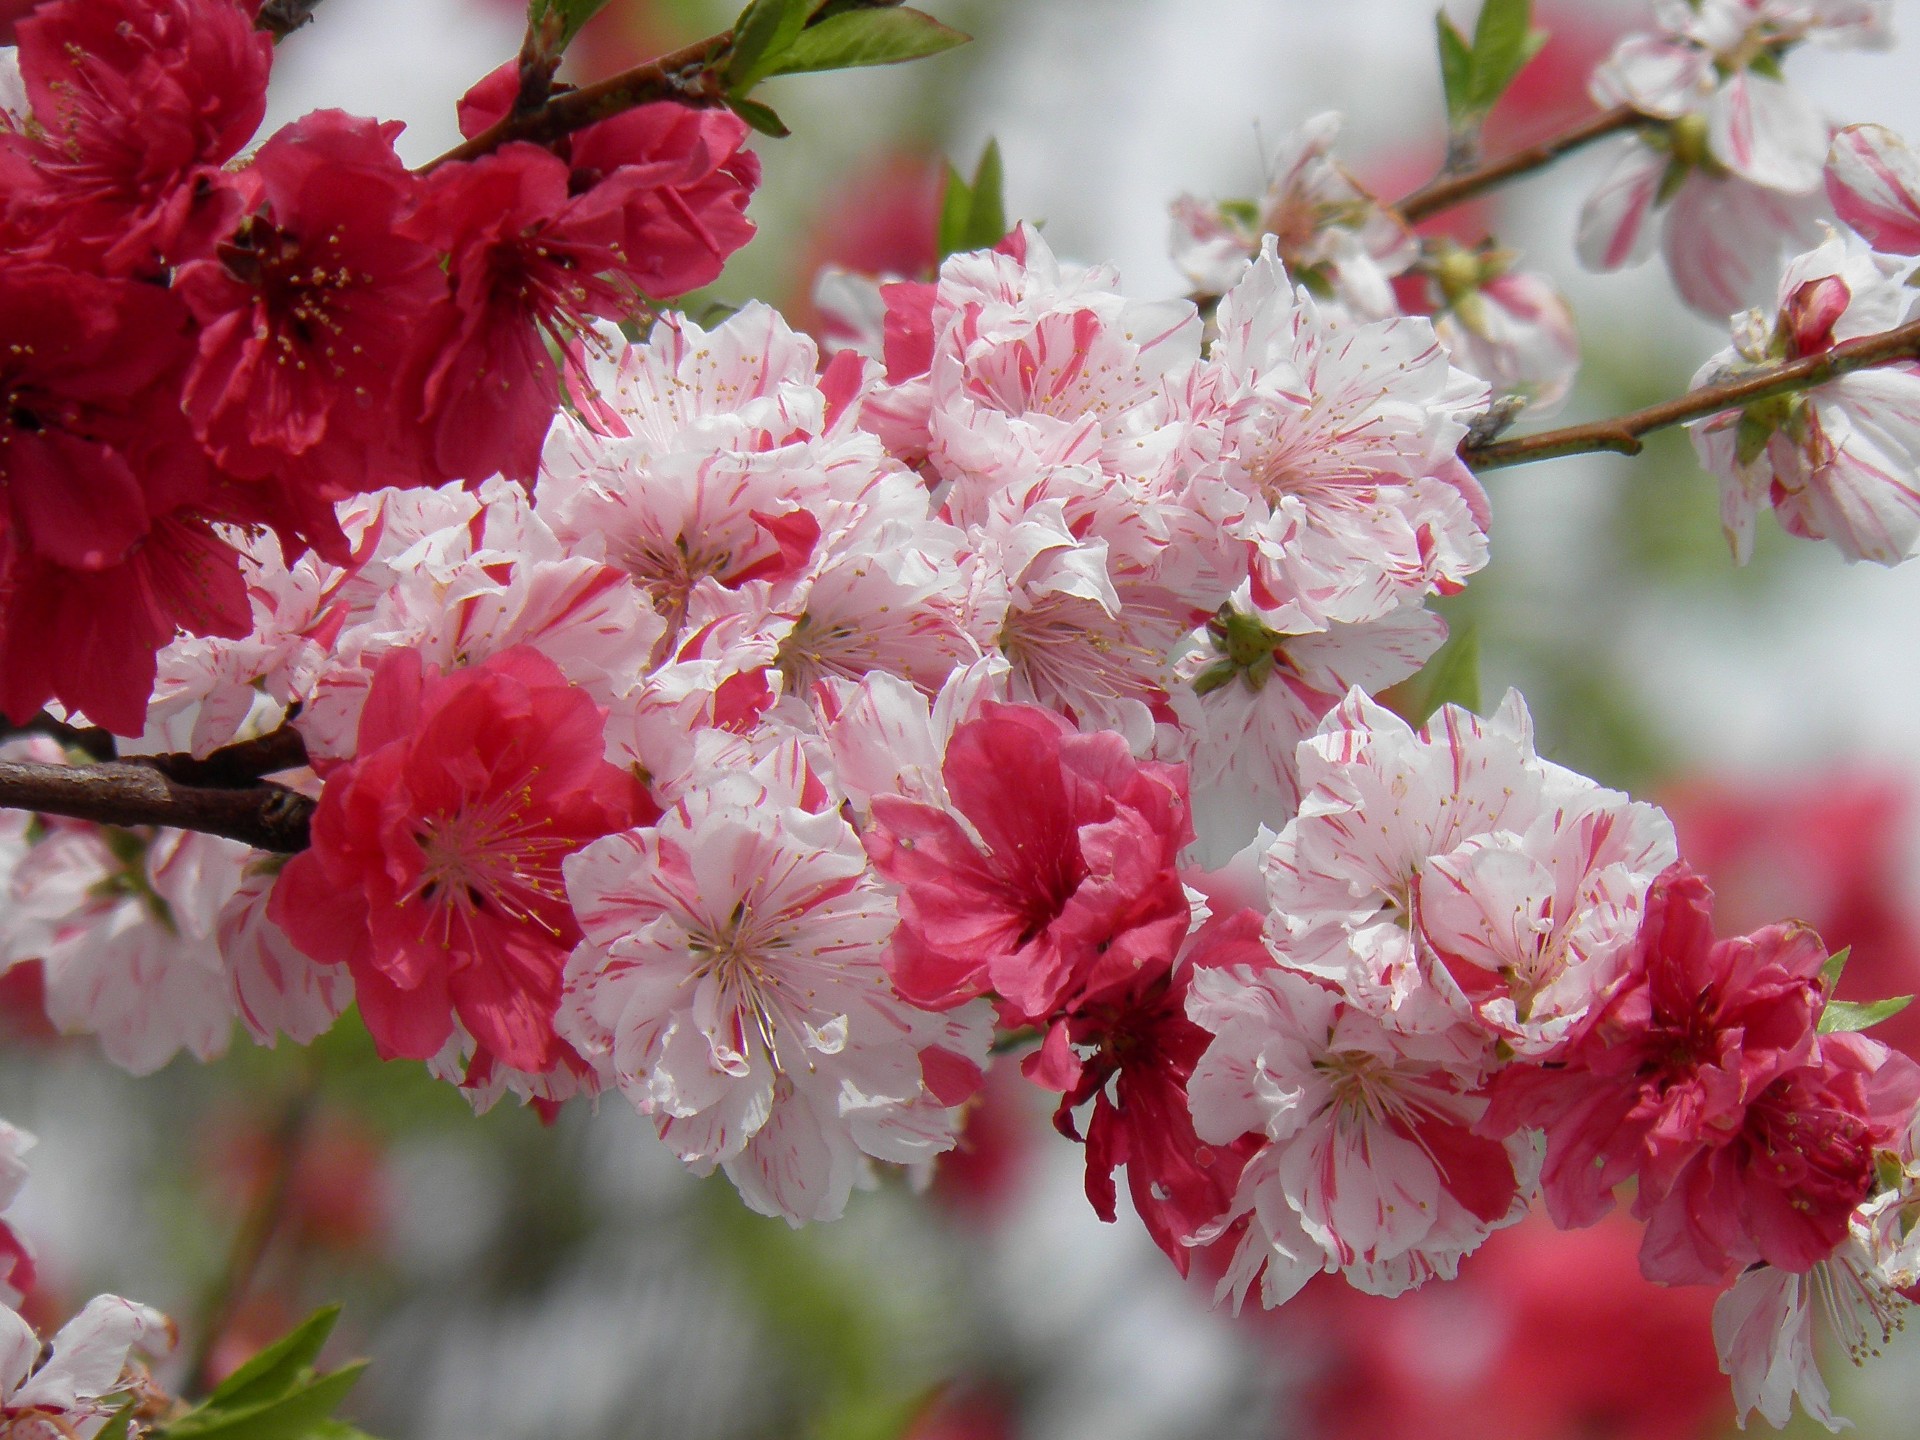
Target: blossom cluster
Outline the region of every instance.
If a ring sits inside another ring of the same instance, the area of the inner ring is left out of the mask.
[[[752,231],[742,212],[759,173],[736,117],[662,104],[630,111],[573,135],[557,150],[520,141],[412,174],[393,150],[398,125],[318,111],[266,137],[236,166],[261,123],[273,46],[246,0],[56,0],[22,19],[0,71],[0,391],[0,712],[21,723],[53,699],[124,735],[139,733],[157,653],[179,630],[237,640],[252,629],[240,552],[222,527],[271,528],[291,556],[310,548],[338,563],[349,553],[333,505],[370,489],[532,474],[562,386],[547,342],[708,282]],[[470,136],[508,112],[519,90],[512,64],[475,87],[461,109]]]
[[[1129,297],[1112,269],[1066,263],[1031,225],[907,278],[834,277],[831,354],[758,302],[708,326],[653,304],[706,282],[744,239],[756,165],[734,115],[661,104],[409,173],[381,123],[319,111],[238,156],[259,124],[270,48],[240,0],[52,0],[19,25],[19,92],[0,118],[0,314],[17,341],[0,360],[0,709],[23,723],[44,705],[122,736],[120,754],[202,759],[261,737],[295,738],[304,764],[274,773],[313,804],[309,846],[288,859],[201,832],[121,829],[0,810],[1,966],[38,965],[50,1018],[134,1072],[224,1049],[236,1019],[261,1043],[312,1041],[353,1003],[382,1057],[423,1062],[480,1106],[618,1095],[698,1174],[723,1169],[752,1208],[797,1223],[835,1218],[884,1163],[921,1173],[957,1143],[996,1047],[1057,1100],[1055,1126],[1085,1146],[1088,1199],[1113,1220],[1120,1188],[1170,1261],[1276,1306],[1323,1272],[1383,1296],[1441,1279],[1539,1197],[1560,1226],[1594,1224],[1630,1181],[1648,1279],[1722,1289],[1715,1329],[1743,1411],[1829,1413],[1807,1337],[1811,1297],[1858,1296],[1838,1318],[1870,1346],[1920,1274],[1920,1067],[1848,1026],[1819,937],[1792,922],[1725,939],[1663,813],[1539,756],[1523,701],[1406,717],[1378,698],[1433,657],[1447,631],[1430,607],[1486,565],[1490,507],[1462,449],[1566,389],[1576,358],[1565,302],[1496,248],[1423,241],[1333,162],[1327,116],[1288,147],[1262,206],[1177,206],[1178,251],[1208,305]],[[1582,227],[1589,261],[1613,266],[1644,249],[1659,207],[1681,293],[1722,311],[1750,302],[1759,251],[1722,254],[1736,220],[1784,253],[1824,175],[1840,218],[1857,228],[1787,262],[1773,319],[1752,312],[1702,378],[1814,358],[1908,318],[1899,254],[1920,253],[1920,166],[1890,134],[1844,131],[1827,161],[1775,71],[1793,44],[1878,36],[1872,4],[1712,0],[1659,6],[1660,34],[1622,41],[1593,90],[1641,118]],[[1890,564],[1920,543],[1920,362],[1852,370],[1699,422],[1695,435],[1743,557],[1763,498],[1791,529]],[[521,99],[512,65],[468,93],[462,129],[483,137]],[[79,764],[53,737],[21,735],[0,759]]]

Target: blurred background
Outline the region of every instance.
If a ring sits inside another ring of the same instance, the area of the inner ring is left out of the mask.
[[[164,1307],[189,1330],[228,1315],[216,1365],[231,1365],[327,1299],[347,1302],[335,1349],[375,1357],[348,1413],[387,1440],[818,1437],[824,1440],[1299,1436],[1332,1440],[1688,1440],[1731,1433],[1732,1401],[1713,1357],[1707,1292],[1657,1290],[1638,1279],[1630,1223],[1562,1236],[1532,1222],[1496,1236],[1453,1283],[1388,1303],[1317,1284],[1281,1313],[1231,1318],[1178,1278],[1135,1225],[1101,1226],[1080,1194],[1081,1153],[1050,1133],[1043,1094],[1004,1074],[920,1195],[891,1179],[836,1224],[797,1232],[743,1210],[725,1179],[691,1179],[622,1103],[569,1108],[552,1127],[505,1107],[480,1119],[416,1066],[381,1065],[350,1023],[307,1052],[250,1050],[134,1082],[36,1022],[35,975],[22,967],[1,980],[0,1113],[42,1137],[16,1216],[43,1258],[37,1320],[54,1321],[105,1288]],[[1530,698],[1545,755],[1670,807],[1690,858],[1716,885],[1726,934],[1795,914],[1855,953],[1847,991],[1866,998],[1920,988],[1920,564],[1889,573],[1763,528],[1753,564],[1736,571],[1719,532],[1715,487],[1672,433],[1639,459],[1560,460],[1492,475],[1494,562],[1447,614],[1478,629],[1489,697],[1511,683]],[[779,80],[768,93],[795,134],[764,141],[758,236],[708,298],[766,297],[802,316],[820,263],[911,272],[930,256],[942,166],[969,168],[990,134],[1005,153],[1010,214],[1041,221],[1063,257],[1119,261],[1130,294],[1160,297],[1183,288],[1164,252],[1171,199],[1257,195],[1268,151],[1312,113],[1344,110],[1351,166],[1387,194],[1412,189],[1439,163],[1441,122],[1429,0],[922,0],[978,43],[904,69]],[[268,128],[322,105],[407,122],[401,153],[416,164],[455,143],[454,100],[518,47],[522,11],[510,0],[329,0],[278,52]],[[1659,269],[1587,277],[1572,262],[1574,216],[1602,161],[1587,154],[1451,221],[1469,241],[1491,229],[1565,286],[1589,359],[1565,420],[1615,412],[1675,393],[1726,335],[1680,309]],[[1553,40],[1493,118],[1495,153],[1585,113],[1584,77],[1641,7],[1595,0],[1536,1]],[[1896,0],[1894,54],[1798,53],[1787,71],[1836,121],[1875,120],[1920,135],[1920,2]],[[576,45],[574,79],[607,73],[723,27],[733,7],[696,0],[614,0]],[[1869,1438],[1911,1435],[1920,1349],[1906,1337],[1864,1371],[1830,1357],[1838,1404]],[[247,1293],[220,1293],[241,1217],[270,1186],[283,1196]],[[1920,1046],[1920,1017],[1881,1033]]]

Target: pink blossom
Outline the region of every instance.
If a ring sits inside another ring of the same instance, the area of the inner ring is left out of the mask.
[[[1219,296],[1231,288],[1260,249],[1265,236],[1274,236],[1279,255],[1293,279],[1362,320],[1383,319],[1398,313],[1389,279],[1411,265],[1419,252],[1414,234],[1331,157],[1342,121],[1338,113],[1328,112],[1312,117],[1276,150],[1270,162],[1267,188],[1259,202],[1204,203],[1189,195],[1174,201],[1173,260],[1198,290]]]
[[[65,1032],[95,1034],[108,1060],[138,1075],[156,1071],[184,1047],[205,1061],[226,1051],[234,1017],[230,987],[214,939],[219,911],[237,887],[248,850],[237,842],[185,831],[133,832],[60,822],[14,868],[8,901],[9,929],[0,946],[0,963],[42,960],[48,1019]]]
[[[1580,259],[1592,269],[1612,269],[1641,260],[1652,245],[1651,217],[1663,213],[1664,246],[1677,290],[1688,304],[1715,318],[1760,301],[1781,258],[1815,238],[1809,229],[1821,210],[1818,190],[1828,131],[1813,108],[1762,62],[1805,40],[1854,45],[1878,43],[1885,35],[1864,7],[1812,7],[1768,0],[1709,0],[1699,7],[1665,6],[1658,14],[1662,33],[1629,35],[1594,75],[1590,91],[1601,106],[1627,105],[1663,123],[1617,143],[1614,167],[1582,211],[1579,236]]]
[[[406,484],[407,447],[395,442],[409,418],[396,411],[393,379],[429,307],[446,286],[433,248],[404,232],[400,222],[413,208],[417,183],[392,150],[398,124],[378,124],[333,111],[317,111],[274,134],[239,177],[248,192],[250,212],[213,257],[181,266],[175,282],[201,326],[182,402],[201,440],[229,473],[295,491],[291,505],[328,504],[376,484]]]
[[[836,1218],[873,1158],[907,1164],[952,1146],[955,1106],[978,1086],[987,1032],[976,1013],[933,1016],[902,1000],[888,979],[882,956],[897,919],[893,900],[870,877],[858,838],[836,811],[803,809],[807,772],[792,750],[690,790],[655,826],[609,836],[567,861],[567,885],[584,937],[568,962],[561,1032],[655,1122],[668,1145],[701,1174],[723,1165],[752,1209],[800,1221]]]
[[[96,1296],[56,1334],[45,1347],[25,1321],[10,1308],[0,1307],[0,1423],[23,1440],[53,1440],[57,1437],[92,1437],[127,1399],[125,1393],[142,1374],[131,1352],[138,1350],[157,1357],[170,1352],[177,1338],[173,1323],[154,1309],[111,1295]]]
[[[1514,693],[1486,720],[1446,706],[1419,733],[1354,691],[1298,751],[1303,796],[1299,814],[1276,839],[1265,860],[1274,945],[1283,962],[1331,981],[1349,998],[1411,1033],[1450,1034],[1464,1057],[1500,1044],[1527,1054],[1548,1052],[1577,1026],[1620,973],[1639,927],[1641,902],[1654,877],[1676,858],[1671,826],[1658,811],[1539,758],[1533,751],[1529,718]]]
[[[1086,1193],[1097,1215],[1110,1223],[1116,1216],[1115,1168],[1125,1165],[1132,1204],[1151,1236],[1183,1276],[1188,1272],[1194,1241],[1228,1206],[1253,1140],[1208,1145],[1195,1133],[1187,1095],[1190,1076],[1212,1037],[1187,1015],[1188,995],[1196,966],[1270,966],[1257,912],[1249,909],[1211,918],[1175,954],[1140,958],[1132,968],[1074,998],[1070,1010],[1049,1026],[1041,1049],[1022,1066],[1029,1079],[1062,1093],[1053,1123],[1068,1138],[1081,1138],[1071,1112],[1091,1100],[1084,1135],[1087,1152]]]
[[[487,1053],[520,1070],[541,1071],[559,1063],[565,1047],[552,1030],[564,960],[579,934],[559,880],[562,860],[595,838],[631,824],[652,808],[634,779],[604,761],[604,713],[544,655],[516,646],[464,670],[442,674],[409,649],[394,650],[381,661],[361,716],[355,758],[331,771],[313,820],[313,846],[289,862],[274,890],[267,914],[307,956],[349,968],[363,1018],[382,1055],[426,1059],[443,1048],[458,1021]]]
[[[983,703],[976,718],[956,728],[942,764],[948,808],[878,794],[872,801],[873,828],[863,837],[876,871],[900,887],[900,927],[887,963],[902,993],[919,1004],[944,1007],[993,992],[1007,1017],[1038,1023],[1152,955],[1169,955],[1188,927],[1189,907],[1172,862],[1191,835],[1183,777],[1175,767],[1134,761],[1123,739],[1111,733],[1082,734],[1054,713],[1034,707]]]
[[[1436,1276],[1447,1278],[1491,1230],[1523,1216],[1529,1187],[1522,1145],[1503,1146],[1473,1134],[1485,1102],[1473,1093],[1476,1073],[1460,1069],[1448,1046],[1394,1031],[1318,982],[1286,970],[1237,968],[1196,970],[1188,1003],[1190,1017],[1214,1036],[1188,1083],[1196,1133],[1211,1144],[1226,1144],[1252,1133],[1261,1143],[1248,1160],[1231,1209],[1202,1239],[1216,1238],[1241,1216],[1248,1220],[1220,1289],[1240,1302],[1257,1278],[1267,1307],[1282,1304],[1317,1271],[1343,1271],[1355,1286],[1373,1293],[1398,1294]]]
[[[1807,538],[1833,540],[1849,559],[1896,565],[1920,546],[1920,408],[1920,364],[1900,362],[1847,373],[1823,384],[1693,422],[1689,429],[1702,464],[1720,480],[1723,523],[1737,559],[1750,557],[1755,519],[1762,501],[1771,505],[1784,529]],[[1830,235],[1824,244],[1791,262],[1781,280],[1776,314],[1770,321],[1757,310],[1736,321],[1733,347],[1710,360],[1694,377],[1697,388],[1760,366],[1821,354],[1843,341],[1892,328],[1908,315],[1912,294],[1895,279],[1896,262],[1871,254],[1858,239]]]
[[[1217,318],[1221,336],[1210,359],[1218,374],[1210,405],[1224,439],[1218,464],[1200,472],[1192,500],[1199,515],[1245,546],[1256,602],[1287,629],[1303,631],[1375,619],[1428,592],[1457,590],[1486,560],[1483,498],[1453,453],[1466,431],[1464,416],[1487,405],[1487,387],[1452,367],[1427,321],[1412,318],[1344,325],[1290,283],[1271,239],[1260,257],[1221,303]]]
[[[1834,138],[1826,167],[1826,190],[1841,220],[1867,239],[1876,250],[1900,255],[1920,255],[1920,158],[1899,134],[1880,125],[1860,124],[1844,127]]]

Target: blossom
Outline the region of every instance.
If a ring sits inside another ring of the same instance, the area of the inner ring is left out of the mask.
[[[1081,734],[1059,716],[1040,708],[984,702],[975,718],[955,728],[941,768],[949,803],[943,808],[883,794],[872,797],[872,828],[862,837],[877,872],[900,887],[900,922],[888,965],[902,993],[919,1004],[944,1007],[993,992],[1008,1016],[1036,1022],[1152,954],[1168,954],[1187,929],[1190,910],[1172,861],[1191,835],[1183,778],[1174,767],[1133,760],[1125,741],[1112,733]]]
[[[1833,139],[1825,171],[1827,192],[1840,219],[1868,240],[1876,250],[1900,255],[1920,255],[1920,160],[1900,134],[1880,125],[1860,124],[1844,127]]]
[[[302,514],[378,484],[403,484],[404,418],[395,408],[392,381],[430,304],[445,291],[438,254],[399,224],[414,205],[417,184],[393,151],[397,123],[380,124],[334,111],[318,111],[273,134],[238,178],[249,194],[249,213],[213,257],[182,265],[175,282],[201,327],[182,402],[202,441],[228,472],[296,490],[288,502]],[[326,509],[318,541],[333,519]]]
[[[515,646],[464,670],[442,674],[409,649],[396,649],[381,661],[361,716],[355,757],[331,771],[312,823],[313,846],[287,863],[266,913],[308,957],[350,970],[361,1013],[383,1056],[426,1059],[446,1045],[457,1020],[489,1054],[518,1069],[541,1072],[557,1062],[564,1047],[552,1030],[565,958],[579,934],[560,881],[562,861],[593,839],[623,828],[652,810],[636,781],[604,760],[604,713],[539,652]]]
[[[836,1218],[873,1159],[909,1164],[952,1146],[955,1106],[978,1086],[986,1036],[977,1015],[932,1016],[901,999],[888,979],[883,957],[897,918],[894,901],[869,875],[858,838],[838,812],[805,808],[806,769],[791,749],[691,788],[655,825],[606,837],[566,862],[566,883],[584,937],[568,960],[560,1021],[562,1033],[656,1124],[667,1145],[701,1174],[723,1165],[751,1208],[798,1222]]]
[[[1265,856],[1273,944],[1283,963],[1331,981],[1349,998],[1411,1033],[1450,1033],[1465,1055],[1501,1044],[1523,1054],[1548,1054],[1574,1030],[1624,970],[1648,886],[1676,856],[1671,826],[1658,811],[1537,757],[1525,708],[1513,693],[1485,720],[1448,705],[1419,732],[1354,691],[1300,748],[1302,807]]]
[[[52,698],[119,733],[139,734],[154,678],[155,654],[179,629],[235,637],[248,631],[247,597],[235,554],[213,531],[204,510],[211,479],[179,409],[173,379],[186,358],[185,313],[176,297],[153,285],[91,277],[53,264],[9,259],[0,263],[0,328],[10,339],[0,359],[0,390],[8,399],[0,424],[0,710],[22,722]]]
[[[25,1294],[34,1285],[35,1269],[32,1255],[22,1238],[4,1218],[0,1216],[0,1305],[17,1308]],[[26,1154],[37,1142],[34,1135],[0,1119],[0,1213],[11,1206],[27,1176]]]
[[[1756,515],[1763,500],[1771,506],[1784,529],[1807,538],[1832,540],[1849,559],[1896,565],[1920,544],[1920,390],[1920,364],[1906,361],[1856,370],[1810,388],[1726,411],[1688,426],[1701,463],[1720,480],[1723,524],[1738,561],[1750,557]],[[1823,354],[1839,342],[1893,328],[1909,313],[1911,292],[1897,282],[1895,261],[1871,254],[1857,238],[1830,235],[1822,245],[1791,262],[1780,281],[1776,315],[1770,320],[1757,310],[1735,321],[1734,346],[1710,360],[1693,379],[1697,389],[1759,366]]]
[[[1743,1427],[1748,1414],[1756,1410],[1777,1429],[1787,1425],[1796,1395],[1805,1414],[1836,1433],[1850,1424],[1832,1412],[1829,1392],[1814,1354],[1814,1333],[1820,1327],[1841,1338],[1856,1365],[1880,1350],[1903,1325],[1908,1302],[1878,1272],[1872,1252],[1856,1232],[1825,1259],[1803,1273],[1759,1264],[1748,1269],[1715,1301],[1713,1331],[1723,1371],[1731,1377],[1737,1413]]]
[[[1270,234],[1290,275],[1323,299],[1336,302],[1357,319],[1375,321],[1398,313],[1389,279],[1413,264],[1419,249],[1413,233],[1331,157],[1342,119],[1336,112],[1311,117],[1274,152],[1266,190],[1260,201],[1206,204],[1186,195],[1173,203],[1173,261],[1200,291],[1217,295],[1231,289]]]
[[[1757,1260],[1784,1271],[1802,1273],[1828,1257],[1846,1240],[1852,1214],[1871,1194],[1876,1183],[1875,1152],[1889,1147],[1903,1134],[1920,1099],[1920,1065],[1860,1034],[1821,1035],[1809,1063],[1787,1070],[1746,1106],[1740,1127],[1690,1158],[1662,1203],[1650,1207],[1641,1267],[1650,1277],[1672,1283],[1708,1283],[1725,1279]]]
[[[1810,228],[1822,208],[1819,188],[1828,130],[1810,105],[1777,76],[1777,57],[1803,40],[1871,46],[1886,39],[1879,7],[1797,5],[1777,0],[1710,0],[1697,7],[1666,6],[1660,13],[1661,34],[1627,36],[1594,75],[1590,91],[1601,106],[1628,105],[1659,123],[1617,143],[1613,168],[1581,212],[1579,256],[1592,269],[1611,269],[1643,259],[1652,244],[1651,215],[1664,211],[1664,247],[1677,290],[1688,304],[1715,318],[1760,301],[1779,258],[1814,238]]]
[[[151,275],[165,264],[205,253],[233,213],[234,203],[218,169],[242,149],[262,120],[272,38],[256,29],[250,9],[236,0],[61,0],[39,6],[19,24],[20,69],[35,126],[25,133],[0,133],[0,146],[24,157],[37,184],[6,197],[24,210],[32,251],[50,259],[97,256],[109,273]]]
[[[149,1307],[111,1295],[96,1296],[50,1340],[44,1359],[40,1339],[13,1309],[0,1306],[0,1423],[23,1440],[53,1440],[57,1437],[96,1435],[123,1402],[127,1390],[139,1382],[140,1372],[130,1353],[137,1349],[158,1357],[170,1351],[177,1338],[171,1321]]]
[[[1544,1130],[1547,1150],[1541,1178],[1551,1214],[1560,1226],[1591,1224],[1612,1207],[1612,1189],[1631,1176],[1638,1180],[1634,1212],[1644,1218],[1666,1199],[1688,1163],[1742,1128],[1746,1110],[1777,1078],[1807,1063],[1815,1047],[1815,1025],[1824,997],[1819,975],[1827,957],[1818,937],[1801,925],[1774,925],[1746,937],[1716,941],[1712,928],[1711,893],[1699,877],[1678,864],[1660,875],[1648,894],[1644,918],[1625,980],[1548,1069],[1520,1065],[1503,1071],[1493,1082],[1494,1103],[1485,1127],[1499,1135],[1527,1125]]]
[[[1316,1272],[1342,1270],[1357,1288],[1395,1295],[1437,1275],[1447,1278],[1492,1229],[1521,1218],[1528,1188],[1523,1146],[1503,1146],[1473,1133],[1485,1102],[1473,1092],[1477,1076],[1444,1043],[1395,1031],[1317,981],[1281,968],[1256,971],[1243,967],[1196,970],[1188,1002],[1190,1017],[1213,1037],[1187,1085],[1197,1135],[1212,1144],[1230,1143],[1251,1132],[1261,1143],[1247,1161],[1232,1208],[1202,1239],[1219,1238],[1233,1220],[1248,1219],[1220,1289],[1240,1301],[1257,1278],[1267,1307],[1282,1304]]]
[[[1485,499],[1454,453],[1466,432],[1464,415],[1487,404],[1486,386],[1453,368],[1425,319],[1397,319],[1361,324],[1343,324],[1290,282],[1270,238],[1260,257],[1222,301],[1216,318],[1221,334],[1211,356],[1215,386],[1207,404],[1223,435],[1220,458],[1197,478],[1193,503],[1199,514],[1245,548],[1256,601],[1287,629],[1305,631],[1375,619],[1426,593],[1455,591],[1486,561]]]
[[[234,1001],[214,940],[219,910],[236,888],[248,851],[240,843],[205,834],[180,831],[139,832],[61,823],[40,840],[14,869],[8,900],[8,933],[0,939],[0,965],[38,958],[44,967],[47,1016],[63,1032],[96,1034],[108,1059],[135,1074],[151,1074],[184,1048],[206,1061],[226,1051],[232,1027]]]

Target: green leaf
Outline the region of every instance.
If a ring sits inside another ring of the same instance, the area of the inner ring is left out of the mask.
[[[966,248],[963,242],[971,219],[972,189],[956,168],[948,164],[937,231],[938,252],[941,260]]]
[[[1423,724],[1445,704],[1454,704],[1477,713],[1481,704],[1478,630],[1471,623],[1459,626],[1408,685],[1406,716],[1415,726]]]
[[[528,11],[529,34],[540,35],[544,26],[557,17],[559,31],[548,47],[550,53],[557,55],[566,48],[587,22],[607,4],[609,0],[530,0]]]
[[[138,1404],[137,1400],[128,1400],[111,1416],[103,1427],[95,1433],[93,1440],[128,1440],[133,1414]]]
[[[1912,1002],[1915,996],[1907,995],[1868,1003],[1837,1001],[1829,1002],[1819,1019],[1818,1030],[1821,1034],[1863,1031],[1905,1010]]]
[[[815,25],[837,15],[854,11],[890,8],[900,5],[903,0],[814,0],[812,12],[808,25]]]
[[[1439,11],[1435,17],[1445,103],[1450,127],[1458,128],[1466,122],[1470,113],[1473,76],[1473,54],[1468,42],[1444,11]]]
[[[304,1379],[339,1319],[340,1307],[334,1304],[316,1312],[287,1335],[260,1351],[226,1378],[208,1397],[205,1406],[230,1409],[254,1406],[280,1396]]]
[[[993,247],[1007,234],[1007,224],[1003,193],[1004,183],[1003,164],[996,140],[987,141],[970,184],[949,166],[947,188],[943,196],[938,236],[941,259],[955,253]]]
[[[1482,115],[1491,109],[1526,59],[1530,33],[1530,0],[1484,0],[1476,25],[1473,45],[1471,94],[1472,108]]]
[[[163,1440],[311,1440],[329,1421],[332,1413],[358,1380],[367,1363],[359,1360],[259,1405],[235,1408],[215,1406],[211,1400],[154,1433]]]
[[[1826,994],[1831,995],[1836,989],[1850,955],[1850,946],[1833,953],[1824,964],[1820,973],[1821,986]]]
[[[737,96],[728,101],[728,107],[754,130],[774,138],[785,138],[792,133],[773,109],[763,103]]]
[[[811,0],[751,0],[736,20],[732,29],[733,38],[723,76],[730,96],[737,98],[746,95],[766,75],[807,23],[812,9]]]
[[[914,9],[904,7],[843,12],[806,27],[776,59],[768,76],[853,68],[902,62],[934,55],[967,42],[971,38]]]

